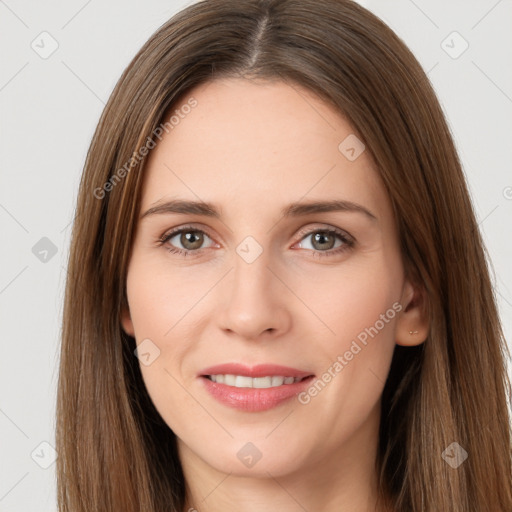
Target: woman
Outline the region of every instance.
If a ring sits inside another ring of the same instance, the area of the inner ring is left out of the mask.
[[[506,351],[478,227],[457,153],[437,99],[420,65],[396,35],[376,17],[350,0],[291,0],[243,1],[209,0],[189,6],[156,31],[128,66],[106,106],[89,151],[81,183],[72,240],[64,314],[57,429],[59,503],[61,511],[311,510],[334,511],[508,511],[512,509],[511,431],[506,399],[510,394],[504,355]]]

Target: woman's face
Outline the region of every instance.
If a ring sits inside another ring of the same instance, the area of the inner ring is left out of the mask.
[[[423,341],[425,333],[412,298],[414,290],[405,277],[390,200],[368,154],[349,123],[313,94],[295,85],[228,79],[200,85],[179,105],[171,128],[152,151],[146,170],[140,214],[127,277],[128,311],[123,312],[122,328],[136,339],[143,379],[156,408],[177,437],[183,462],[194,461],[226,473],[256,476],[279,475],[371,457],[377,441],[381,396],[395,344],[415,344]],[[192,208],[177,202],[200,203]]]

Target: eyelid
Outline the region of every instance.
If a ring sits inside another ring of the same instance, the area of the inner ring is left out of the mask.
[[[335,232],[344,236],[355,243],[355,239],[348,231],[328,224],[316,223],[316,226],[311,227],[311,223],[297,231],[297,237],[299,237],[299,242],[304,236],[311,235],[313,232],[322,230]],[[215,237],[212,236],[207,227],[201,224],[191,223],[193,224],[188,224],[171,229],[165,232],[157,241],[163,242],[173,236],[185,230],[195,230],[203,232],[211,239],[216,242]]]
[[[187,231],[196,231],[205,234],[214,244],[218,246],[219,242],[209,233],[208,229],[202,225],[199,228],[197,225],[185,224],[185,225],[170,229],[157,239],[156,242],[158,246],[163,246],[168,243],[170,239],[175,237],[175,236]],[[212,247],[204,247],[200,249],[187,251],[187,249],[183,249],[176,247],[176,251],[181,251],[188,254],[199,254],[206,250]]]
[[[188,224],[184,224],[186,225],[179,226],[166,231],[163,235],[158,238],[159,242],[163,243],[174,236],[184,231],[195,231],[202,232],[208,236],[211,239],[217,243],[214,237],[210,233],[208,229],[204,225]]]
[[[347,241],[354,243],[356,240],[350,233],[345,230],[328,224],[323,224],[311,227],[309,224],[308,227],[301,228],[297,234],[300,237],[299,242],[305,236],[311,235],[312,233],[317,232],[324,231],[329,232],[333,232],[347,239]]]
[[[343,240],[343,246],[351,247],[355,244],[356,240],[352,235],[345,230],[328,224],[317,223],[316,226],[311,227],[311,223],[300,229],[297,233],[298,240],[293,245],[301,242],[305,237],[310,236],[317,232],[325,232],[334,233]],[[159,246],[163,246],[173,237],[183,232],[190,231],[195,231],[203,233],[211,239],[213,243],[219,245],[215,238],[211,235],[208,228],[201,224],[191,223],[173,228],[165,232],[162,236],[158,238],[157,242]],[[185,255],[199,255],[209,248],[204,248],[193,250],[174,248],[176,250],[171,252],[183,253]],[[323,257],[334,256],[340,248],[338,250],[332,249],[325,251],[313,251],[314,254]]]

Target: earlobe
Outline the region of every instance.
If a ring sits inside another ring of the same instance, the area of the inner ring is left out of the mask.
[[[130,336],[133,337],[135,336],[133,325],[130,314],[129,307],[125,306],[123,306],[121,313],[120,322],[121,320],[121,325],[125,333]]]
[[[403,291],[401,301],[403,308],[397,320],[395,336],[396,344],[404,346],[413,346],[418,345],[424,342],[428,336],[429,326],[427,299],[424,289],[418,286],[414,286],[411,282],[406,281]]]

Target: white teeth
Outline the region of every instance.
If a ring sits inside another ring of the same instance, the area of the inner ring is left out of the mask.
[[[253,378],[252,381],[252,387],[257,388],[268,388],[277,385],[281,385],[279,384],[273,384],[273,378],[271,377],[261,377],[257,378]],[[277,380],[280,377],[276,377]]]
[[[235,383],[235,387],[253,387],[253,379],[249,377],[245,376],[236,376]]]
[[[273,387],[283,385],[284,383],[285,377],[275,376],[273,376],[272,379],[272,385]]]
[[[224,377],[224,384],[232,386],[235,386],[235,382],[236,378],[234,375],[224,375],[220,377]],[[211,376],[213,381],[213,377],[217,377],[215,376]]]
[[[210,375],[209,377],[213,382],[220,383],[230,386],[241,388],[261,388],[261,389],[281,386],[290,384],[301,381],[302,378],[287,377],[281,376],[270,376],[254,378],[244,376],[227,374],[223,375]]]

